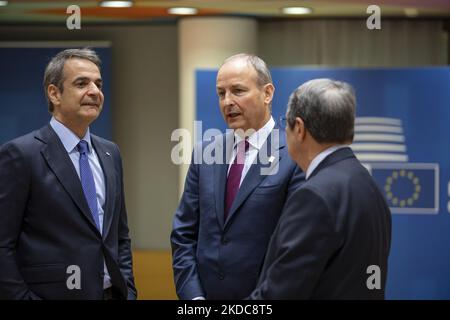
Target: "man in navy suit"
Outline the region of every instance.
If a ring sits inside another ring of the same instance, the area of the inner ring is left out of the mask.
[[[0,149],[0,299],[136,299],[132,268],[132,258],[123,187],[121,158],[118,147],[113,143],[90,133],[89,126],[100,114],[104,100],[100,70],[100,60],[94,51],[87,49],[69,49],[58,53],[49,63],[44,74],[44,87],[52,118],[49,124],[38,130],[4,144]]]
[[[289,154],[306,173],[306,182],[290,196],[270,242],[267,254],[257,287],[251,295],[251,299],[380,299],[384,298],[391,233],[391,218],[390,211],[386,202],[369,173],[360,163],[347,145],[353,141],[355,108],[355,97],[352,89],[348,84],[327,79],[318,79],[307,82],[294,91],[291,95],[286,116],[286,131]]]
[[[227,59],[218,71],[216,87],[221,112],[230,130],[211,141],[204,142],[196,147],[186,179],[184,192],[174,217],[171,237],[174,275],[177,293],[180,299],[243,299],[251,293],[256,284],[270,237],[278,220],[287,197],[304,179],[304,174],[288,156],[284,133],[280,133],[271,115],[271,106],[274,90],[269,70],[263,60],[255,56],[246,54],[238,54]],[[215,162],[205,159],[202,164],[195,161],[209,153],[210,149]]]

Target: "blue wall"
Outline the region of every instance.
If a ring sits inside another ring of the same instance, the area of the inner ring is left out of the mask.
[[[54,55],[64,48],[0,48],[0,144],[39,128],[48,123],[51,117],[49,113],[42,83],[46,65]],[[111,139],[112,132],[111,127],[111,113],[110,109],[111,103],[110,85],[111,73],[111,48],[92,48],[98,53],[102,61],[102,76],[104,83],[105,104],[101,115],[91,127],[91,131],[107,139]]]

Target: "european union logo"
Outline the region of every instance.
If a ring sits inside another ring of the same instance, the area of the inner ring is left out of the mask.
[[[354,142],[351,146],[356,156],[371,173],[379,188],[384,194],[392,213],[438,214],[439,208],[439,165],[434,163],[410,163],[401,119],[384,117],[357,117],[355,121],[355,135]]]
[[[438,164],[416,163],[388,163],[384,164],[380,163],[378,164],[366,164],[366,166],[371,173],[378,186],[385,196],[391,209],[392,213],[402,213],[437,214],[439,210],[438,200],[439,168]]]

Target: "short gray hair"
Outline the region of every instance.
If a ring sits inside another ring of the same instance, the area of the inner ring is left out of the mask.
[[[82,49],[67,49],[60,52],[54,56],[48,64],[45,71],[44,75],[43,84],[45,94],[48,104],[48,109],[50,113],[53,113],[54,107],[48,96],[47,91],[48,86],[51,84],[55,85],[60,91],[62,94],[63,90],[64,75],[63,72],[64,66],[66,61],[73,58],[83,59],[88,60],[96,64],[100,71],[101,61],[96,52],[89,48],[84,48]]]
[[[262,59],[257,56],[253,54],[239,53],[228,58],[223,62],[222,66],[229,62],[233,60],[242,59],[246,61],[247,63],[253,67],[257,74],[257,84],[261,87],[269,83],[273,84],[271,75],[266,63]]]
[[[303,121],[307,130],[318,143],[352,143],[354,134],[354,124],[356,101],[354,90],[348,83],[336,81],[329,79],[316,79],[307,82],[296,89],[291,95],[289,99],[288,108],[286,116],[288,125],[292,129],[295,124],[295,118],[300,117]]]

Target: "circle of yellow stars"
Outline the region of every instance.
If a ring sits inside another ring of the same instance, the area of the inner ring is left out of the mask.
[[[418,200],[420,195],[421,189],[419,178],[415,176],[412,171],[404,170],[403,169],[399,171],[395,169],[392,173],[388,178],[387,176],[385,186],[384,188],[387,196],[387,199],[391,201],[393,205],[399,207],[412,206],[414,202]],[[414,191],[411,196],[405,199],[400,199],[394,195],[392,191],[392,187],[395,182],[400,179],[405,179],[405,178],[411,181],[414,187]]]

